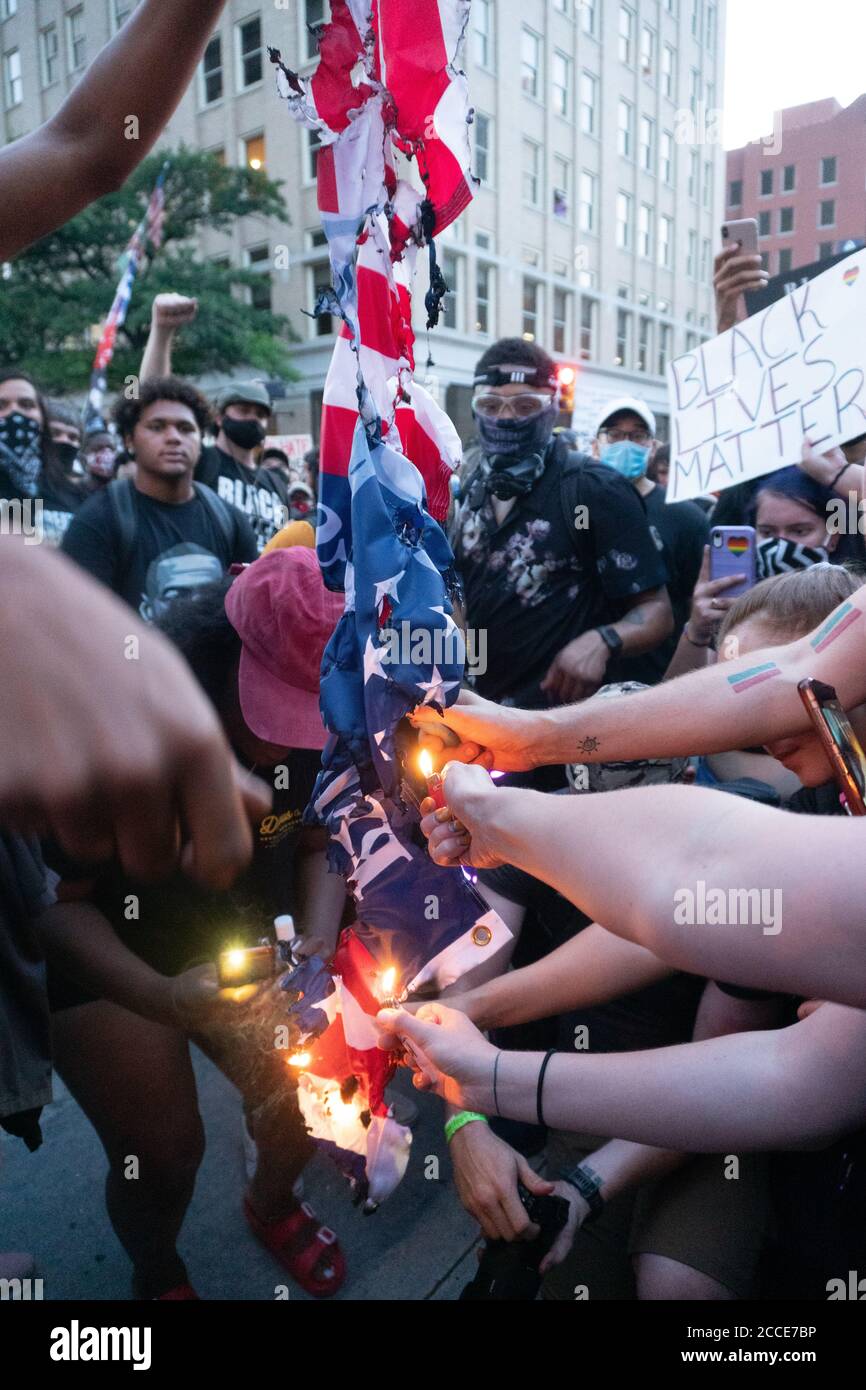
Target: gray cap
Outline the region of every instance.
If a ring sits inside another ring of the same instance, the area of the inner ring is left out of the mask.
[[[271,412],[271,400],[265,384],[259,381],[244,381],[231,383],[221,388],[216,398],[215,404],[218,411],[224,411],[231,403],[244,403],[264,406]]]

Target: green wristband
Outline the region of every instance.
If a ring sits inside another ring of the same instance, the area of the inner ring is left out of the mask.
[[[449,1144],[457,1131],[467,1124],[473,1121],[480,1121],[487,1125],[487,1117],[479,1113],[464,1110],[449,1118],[444,1125],[446,1140]]]

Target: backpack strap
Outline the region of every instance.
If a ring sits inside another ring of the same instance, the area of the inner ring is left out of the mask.
[[[195,493],[210,515],[227,547],[230,559],[235,554],[237,533],[237,526],[235,510],[209,486],[199,482],[194,482]]]
[[[134,550],[137,530],[137,517],[133,492],[133,485],[131,479],[113,479],[108,485],[108,494],[119,539],[119,558],[120,574],[125,575],[129,567]]]
[[[582,471],[585,463],[591,461],[592,457],[573,449],[568,449],[565,461],[560,474],[560,498],[566,529],[572,538],[574,554],[582,558],[582,552],[579,546],[578,531],[575,522],[575,511],[582,495]]]

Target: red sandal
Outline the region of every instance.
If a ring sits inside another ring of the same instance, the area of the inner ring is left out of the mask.
[[[336,1293],[345,1281],[346,1273],[345,1257],[332,1230],[319,1224],[311,1207],[306,1202],[298,1203],[289,1215],[278,1222],[268,1223],[262,1222],[252,1209],[249,1199],[244,1197],[244,1210],[248,1224],[255,1235],[306,1292],[315,1297],[324,1298]]]
[[[200,1301],[200,1297],[195,1291],[190,1284],[186,1283],[178,1286],[158,1296],[154,1301]]]

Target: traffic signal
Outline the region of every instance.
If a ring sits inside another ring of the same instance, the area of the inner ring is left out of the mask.
[[[575,392],[577,377],[577,368],[570,364],[559,364],[556,371],[559,390],[559,409],[561,414],[568,416],[570,420],[574,410]]]

